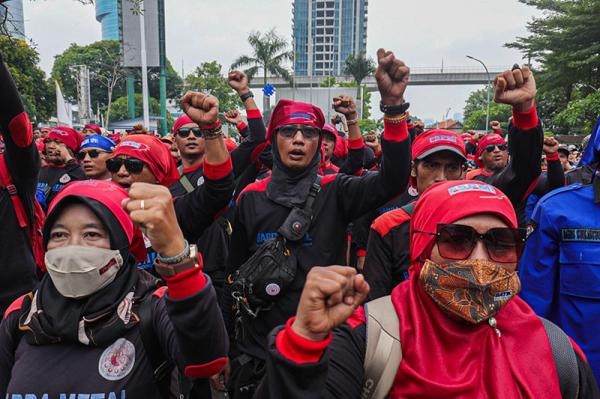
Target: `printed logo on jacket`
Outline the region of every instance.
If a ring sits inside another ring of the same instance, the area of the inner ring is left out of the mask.
[[[126,399],[126,392],[127,391],[123,390],[117,393],[116,392],[102,393],[61,393],[57,396],[51,395],[45,393],[40,396],[33,394],[28,393],[26,394],[7,394],[5,399],[74,399]]]

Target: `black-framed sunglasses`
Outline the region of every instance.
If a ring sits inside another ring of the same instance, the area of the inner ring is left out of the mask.
[[[83,161],[84,160],[86,155],[88,155],[93,159],[97,158],[99,155],[106,152],[100,150],[92,149],[88,151],[82,151],[78,152],[76,156],[79,161]]]
[[[200,138],[202,137],[202,133],[200,128],[180,128],[176,133],[179,137],[183,138],[187,138],[188,136],[191,131],[196,138]]]
[[[144,162],[138,159],[134,158],[111,158],[106,161],[106,165],[108,170],[112,173],[117,173],[124,164],[127,171],[132,174],[138,174],[142,172],[144,166]]]
[[[298,131],[301,131],[303,136],[308,140],[313,140],[318,138],[321,134],[321,130],[317,128],[310,126],[298,124],[296,125],[285,125],[278,128],[278,134],[282,137],[288,139],[293,139]]]
[[[485,147],[485,151],[489,153],[491,153],[495,150],[496,146],[500,151],[506,151],[508,147],[507,144],[501,144],[497,145],[489,145]]]
[[[458,224],[438,224],[435,233],[416,230],[416,232],[426,234],[435,235],[439,253],[444,258],[455,260],[463,260],[468,259],[475,247],[478,241],[483,241],[490,259],[496,262],[503,263],[516,263],[520,257],[525,240],[526,235],[524,229],[502,228],[491,228],[486,233],[482,234],[478,232],[471,226]]]

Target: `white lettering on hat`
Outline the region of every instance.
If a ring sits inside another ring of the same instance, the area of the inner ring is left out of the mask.
[[[488,185],[472,183],[465,183],[448,188],[448,193],[452,196],[460,193],[476,191],[494,194],[498,194],[494,187]]]
[[[429,139],[430,143],[433,143],[439,141],[446,141],[457,142],[457,138],[453,136],[445,135],[436,135],[438,136],[434,136]]]
[[[141,149],[142,145],[142,144],[137,142],[131,141],[123,141],[125,142],[121,142],[120,145],[122,147],[132,147],[137,149]]]

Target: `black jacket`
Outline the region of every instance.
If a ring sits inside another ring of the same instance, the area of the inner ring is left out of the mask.
[[[348,223],[367,212],[376,208],[403,191],[408,181],[410,145],[406,132],[400,136],[391,136],[397,141],[382,140],[385,153],[390,155],[385,158],[380,172],[358,177],[341,174],[325,176],[321,182],[321,189],[314,204],[314,220],[300,248],[295,251],[298,261],[298,268],[295,279],[284,296],[274,303],[271,310],[259,313],[257,319],[245,320],[245,334],[237,346],[240,351],[262,359],[266,357],[265,351],[266,339],[270,330],[283,322],[295,312],[306,275],[313,266],[320,265],[344,264],[347,244],[346,231]],[[270,178],[249,185],[239,197],[235,210],[230,255],[227,274],[231,275],[249,258],[264,241],[277,235],[278,230],[290,212],[289,208],[271,201],[265,193]],[[227,293],[227,285],[224,300],[225,319],[231,335],[233,326],[233,314],[231,314],[231,295]]]
[[[65,165],[61,167],[49,165],[40,170],[37,186],[37,197],[44,209],[48,209],[52,201],[65,185],[73,181],[86,180],[87,178],[83,170],[76,160],[72,160]]]
[[[40,166],[39,156],[33,138],[32,127],[14,82],[0,55],[0,129],[5,145],[5,152],[0,157],[4,158],[7,168],[29,221],[33,223],[34,211],[34,202],[37,178]],[[8,191],[3,186],[0,191],[0,267],[3,276],[0,280],[0,314],[4,314],[8,306],[17,298],[32,289],[37,280],[34,259],[28,231],[20,226]]]

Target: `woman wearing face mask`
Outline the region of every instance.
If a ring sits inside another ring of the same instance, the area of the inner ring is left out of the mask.
[[[192,378],[203,378],[218,372],[226,362],[227,336],[211,282],[203,275],[201,261],[187,245],[177,224],[170,194],[167,188],[141,183],[133,184],[128,194],[120,187],[108,181],[90,180],[70,184],[62,190],[51,205],[44,229],[47,273],[36,290],[14,302],[7,311],[0,327],[0,396],[10,398],[24,397],[51,398],[78,396],[112,398],[162,398],[169,388],[170,368],[159,377],[155,363],[157,353],[177,367],[180,373]],[[160,288],[157,279],[135,267],[135,257],[145,256],[141,232],[137,226],[141,227],[158,253],[157,269],[167,283],[167,287]]]
[[[399,284],[385,300],[393,303],[387,318],[397,316],[402,358],[387,378],[390,388],[373,397],[406,398],[582,398],[599,397],[596,382],[581,350],[564,335],[562,343],[571,351],[573,368],[566,370],[563,362],[554,359],[555,342],[551,344],[542,321],[518,295],[520,283],[515,270],[522,242],[513,207],[504,194],[492,186],[477,181],[447,181],[430,187],[418,201],[411,222],[411,263],[409,280]],[[294,319],[271,333],[269,345],[268,371],[256,398],[342,397],[349,398],[369,397],[379,380],[364,380],[367,333],[364,307],[357,307],[367,296],[369,288],[363,277],[349,267],[332,266],[311,269]],[[557,375],[566,372],[578,372],[563,386]],[[572,395],[561,395],[562,389],[577,386]],[[390,365],[379,362],[382,370]]]

